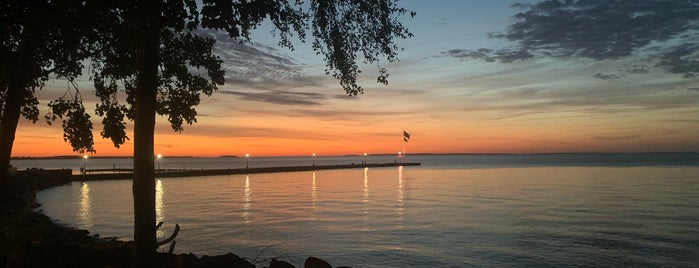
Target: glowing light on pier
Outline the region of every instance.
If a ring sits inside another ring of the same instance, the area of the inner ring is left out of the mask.
[[[86,174],[87,172],[87,167],[86,169],[87,165],[88,155],[86,154],[84,155],[83,156],[83,169],[81,173]]]
[[[162,154],[158,153],[157,156],[157,171],[159,172],[161,169],[160,164],[162,156]]]

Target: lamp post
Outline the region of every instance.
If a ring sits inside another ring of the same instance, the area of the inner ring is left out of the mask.
[[[83,154],[83,174],[86,174],[87,172],[86,166],[88,157],[89,156],[85,154],[84,156]]]
[[[312,156],[312,166],[316,167],[315,166],[315,161],[316,153],[313,153]]]
[[[246,158],[246,169],[250,168],[249,167],[249,160],[250,154],[248,153],[247,152],[245,156]]]
[[[367,164],[367,154],[365,151],[364,156],[364,162],[363,160],[365,167]]]

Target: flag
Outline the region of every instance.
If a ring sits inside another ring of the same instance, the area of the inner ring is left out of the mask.
[[[408,142],[410,138],[410,134],[405,131],[403,131],[403,140],[406,142]]]

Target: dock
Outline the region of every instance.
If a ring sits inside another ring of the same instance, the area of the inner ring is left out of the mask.
[[[392,167],[405,166],[420,166],[422,163],[376,163],[372,164],[368,163],[366,164],[323,165],[298,166],[262,167],[239,168],[231,169],[166,169],[156,170],[155,177],[161,178],[184,177],[245,174],[268,173],[297,172],[323,170],[344,169],[367,168]],[[118,180],[129,179],[133,179],[133,169],[88,169],[85,174],[76,174],[72,176],[72,181]]]

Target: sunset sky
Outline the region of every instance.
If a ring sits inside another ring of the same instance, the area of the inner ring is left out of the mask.
[[[495,153],[699,151],[699,77],[696,70],[699,46],[685,47],[690,51],[675,58],[668,51],[678,48],[686,40],[699,38],[696,18],[693,25],[682,29],[682,16],[671,16],[674,24],[656,32],[640,29],[633,37],[644,38],[643,34],[666,37],[644,43],[625,44],[629,55],[605,57],[593,53],[607,53],[615,50],[578,50],[572,55],[547,56],[538,52],[527,58],[507,58],[520,55],[497,53],[503,49],[518,47],[518,42],[500,37],[514,21],[512,16],[526,9],[526,5],[513,5],[514,1],[433,1],[411,0],[398,3],[418,13],[414,18],[402,17],[401,21],[415,34],[414,38],[398,42],[405,50],[399,54],[400,62],[381,65],[390,71],[388,86],[375,83],[377,66],[364,66],[361,82],[366,94],[351,98],[346,96],[336,80],[324,75],[324,62],[310,48],[310,44],[298,44],[295,51],[277,48],[275,40],[264,26],[253,36],[251,44],[243,45],[228,41],[222,36],[216,50],[224,61],[227,81],[212,97],[204,97],[198,108],[198,122],[185,128],[182,133],[172,132],[165,117],[157,117],[155,151],[167,155],[215,156],[228,155],[329,155],[395,153],[403,149],[402,130],[411,133],[410,142],[405,144],[407,153]],[[48,126],[42,119],[35,124],[22,119],[18,128],[12,156],[73,155],[70,145],[63,141],[60,121]],[[92,116],[97,156],[132,155],[133,141],[116,150],[109,140],[100,138],[101,118]],[[41,115],[47,113],[46,104],[66,92],[68,85],[64,80],[50,80],[39,94]],[[605,36],[612,35],[615,26],[632,31],[634,26],[612,25],[609,28],[567,30],[560,35],[585,40],[592,33]],[[96,100],[91,83],[83,77],[79,84],[87,109],[94,110]],[[673,70],[668,67],[671,60],[678,63]],[[635,12],[632,16],[643,16],[645,12]],[[647,10],[660,10],[652,5]],[[685,66],[690,70],[675,69]],[[638,1],[651,5],[651,1]]]

